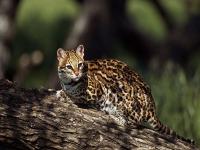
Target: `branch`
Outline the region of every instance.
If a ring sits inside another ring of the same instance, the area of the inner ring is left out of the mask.
[[[33,89],[24,89],[7,80],[0,80],[0,149],[59,149],[115,149],[132,149],[136,148],[147,149],[195,149],[196,147],[178,139],[174,139],[170,137],[162,135],[150,129],[141,126],[137,127],[124,127],[118,126],[110,116],[102,112],[91,109],[83,109],[72,103],[71,99],[62,92],[57,92],[53,90],[39,89],[41,90]]]

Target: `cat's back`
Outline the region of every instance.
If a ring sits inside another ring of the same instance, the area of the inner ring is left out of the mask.
[[[99,60],[86,61],[88,71],[88,75],[92,78],[95,77],[95,80],[100,80],[104,81],[104,85],[107,81],[107,83],[114,84],[117,82],[123,83],[123,86],[129,87],[130,86],[134,86],[134,87],[144,91],[146,94],[146,92],[149,93],[150,92],[150,88],[149,87],[144,81],[142,77],[135,71],[125,63],[119,60],[113,59],[97,59]]]
[[[95,60],[92,60],[84,62],[87,64],[88,70],[89,71],[93,71],[91,72],[98,70],[100,70],[104,72],[105,73],[107,73],[107,71],[111,71],[116,72],[121,70],[126,66],[128,65],[126,64],[121,61],[114,59],[99,59]]]

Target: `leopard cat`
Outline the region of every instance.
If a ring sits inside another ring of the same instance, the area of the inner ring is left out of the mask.
[[[178,135],[171,129],[165,125],[161,123],[156,114],[156,109],[154,101],[149,86],[145,83],[140,75],[134,71],[126,64],[118,60],[112,59],[108,59],[85,61],[84,58],[84,45],[80,45],[74,50],[70,50],[66,51],[60,47],[57,51],[58,67],[58,74],[61,84],[63,90],[72,98],[73,98],[75,103],[90,105],[90,106],[107,113],[115,117],[119,124],[123,125],[131,123],[140,124],[146,121],[153,129],[165,134],[171,135],[178,138],[188,142],[193,143],[193,141],[182,137]]]

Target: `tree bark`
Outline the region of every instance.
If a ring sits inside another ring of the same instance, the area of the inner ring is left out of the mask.
[[[157,132],[142,126],[133,126],[123,127],[116,124],[112,118],[112,117],[102,112],[90,109],[81,108],[72,103],[71,99],[62,92],[59,92],[54,90],[40,89],[26,89],[18,87],[17,85],[7,80],[0,80],[0,149],[45,149],[100,149],[171,149],[196,149],[198,148],[178,139],[170,137],[171,136],[162,135]]]

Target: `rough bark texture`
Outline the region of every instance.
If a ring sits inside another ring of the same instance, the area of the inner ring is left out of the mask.
[[[98,111],[91,109],[87,109],[81,108],[72,103],[70,99],[65,94],[61,92],[59,97],[56,91],[43,89],[38,90],[36,89],[27,89],[21,88],[7,80],[0,80],[0,149],[55,149],[160,149],[197,149],[196,147],[177,139],[162,135],[150,129],[141,126],[137,127],[122,127],[117,125],[110,116]]]

